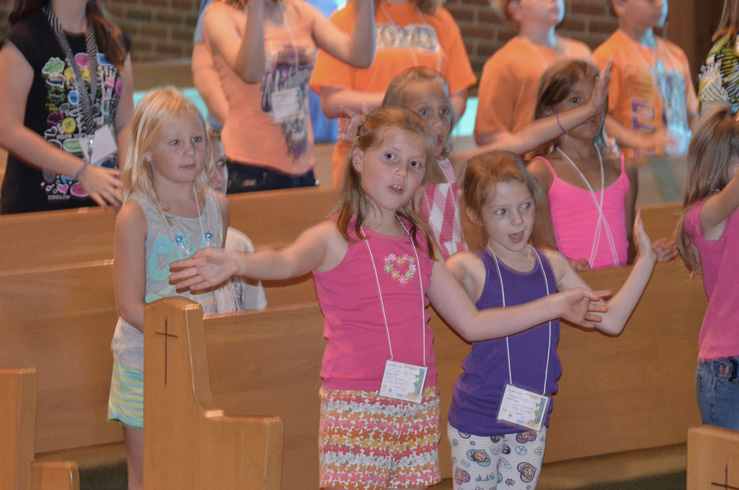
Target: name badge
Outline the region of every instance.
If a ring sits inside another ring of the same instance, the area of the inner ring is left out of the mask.
[[[428,368],[389,360],[386,365],[379,394],[386,397],[416,403],[422,402],[422,393]]]
[[[512,424],[529,430],[540,431],[543,425],[550,397],[518,388],[510,384],[506,384],[499,410],[497,418],[498,421]]]
[[[108,125],[104,125],[96,131],[92,139],[92,154],[90,158],[89,151],[90,138],[84,137],[79,139],[80,147],[82,151],[84,159],[93,164],[98,165],[106,158],[117,151],[117,145],[115,140]]]
[[[274,120],[279,122],[288,119],[295,117],[300,111],[300,90],[296,86],[295,88],[280,90],[272,93],[271,98],[272,108],[271,115]]]

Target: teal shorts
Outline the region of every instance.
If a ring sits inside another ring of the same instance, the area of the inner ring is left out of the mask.
[[[143,381],[143,371],[128,368],[117,362],[114,362],[108,406],[108,420],[117,420],[129,426],[136,428],[143,428],[143,394],[144,390]]]

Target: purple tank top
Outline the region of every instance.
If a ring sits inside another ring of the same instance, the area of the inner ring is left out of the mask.
[[[471,351],[462,364],[463,372],[456,381],[448,417],[449,423],[460,431],[480,436],[490,436],[524,432],[520,428],[495,421],[505,385],[509,380],[505,337],[504,338],[472,343]],[[544,386],[548,350],[550,351],[546,391],[549,395],[557,392],[557,381],[561,374],[561,365],[556,349],[560,334],[559,320],[553,320],[551,342],[549,338],[548,322],[509,337],[512,383],[521,388],[541,393]],[[533,301],[548,294],[538,261],[531,271],[522,273],[509,268],[499,259],[500,270],[505,292],[506,304],[510,306]],[[500,283],[494,260],[490,252],[485,248],[474,252],[482,259],[486,272],[486,279],[477,307],[483,309],[503,306]],[[550,294],[556,293],[556,281],[549,261],[541,251],[536,250],[543,264],[549,285]],[[545,422],[548,427],[552,406],[550,402]]]

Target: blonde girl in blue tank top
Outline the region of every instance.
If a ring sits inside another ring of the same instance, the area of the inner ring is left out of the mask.
[[[206,126],[197,108],[175,88],[153,90],[140,101],[134,112],[132,124],[132,138],[123,175],[125,202],[116,220],[114,254],[114,271],[116,299],[120,316],[112,343],[115,360],[110,393],[108,419],[122,421],[128,466],[128,490],[141,489],[143,481],[143,330],[145,305],[160,298],[180,295],[168,281],[170,262],[188,257],[198,250],[209,246],[222,247],[230,211],[225,196],[216,195],[208,186],[207,175],[213,164],[211,147],[206,137]],[[226,290],[212,290],[205,292],[183,294],[203,305],[205,312],[234,311],[233,294]]]

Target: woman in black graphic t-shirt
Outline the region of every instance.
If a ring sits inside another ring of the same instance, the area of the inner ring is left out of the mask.
[[[2,214],[61,209],[94,205],[120,204],[122,197],[117,167],[118,156],[125,157],[128,127],[133,108],[133,88],[131,64],[129,54],[130,42],[117,27],[106,19],[95,0],[16,0],[10,15],[11,28],[0,48],[0,120],[3,124],[0,143],[9,153],[0,199]],[[93,165],[87,165],[91,155]]]

